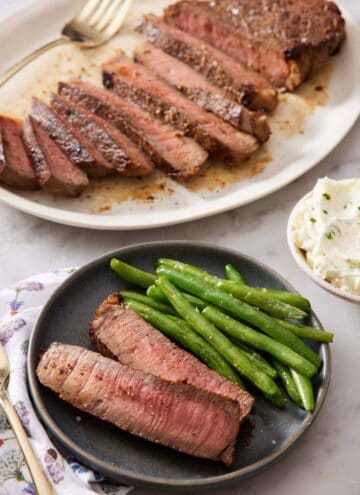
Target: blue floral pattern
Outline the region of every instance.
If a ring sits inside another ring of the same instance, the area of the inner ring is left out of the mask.
[[[30,422],[29,413],[23,401],[18,401],[14,406],[15,410],[21,421],[26,432],[28,437],[31,437],[30,428]]]
[[[26,325],[26,321],[22,318],[17,318],[10,320],[10,322],[4,325],[0,328],[0,340],[1,344],[5,346],[15,333],[19,331],[23,327]]]
[[[105,483],[103,477],[80,463],[73,457],[64,458],[61,454],[52,444],[41,424],[35,414],[27,392],[25,368],[29,337],[40,308],[55,289],[75,269],[71,268],[66,270],[57,270],[20,282],[13,288],[0,290],[0,341],[6,348],[10,363],[13,367],[9,387],[9,392],[16,411],[33,445],[46,473],[54,488],[56,495],[92,495],[99,494],[126,495],[132,487],[117,486]],[[6,417],[0,407],[0,495],[35,495],[36,491],[27,469],[21,452]]]
[[[32,495],[36,495],[35,486],[34,487],[33,483],[28,483],[26,487],[22,490],[24,494]]]

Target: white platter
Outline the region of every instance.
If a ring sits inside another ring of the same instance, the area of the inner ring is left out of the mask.
[[[282,95],[282,101],[271,120],[273,135],[256,157],[236,172],[217,164],[187,186],[178,184],[159,173],[154,178],[141,180],[111,179],[93,185],[79,199],[55,199],[41,192],[20,192],[0,186],[0,200],[27,213],[55,222],[88,228],[108,230],[125,230],[151,228],[184,222],[216,214],[252,202],[285,186],[313,167],[329,153],[347,134],[360,113],[360,58],[357,53],[360,42],[360,31],[353,19],[345,12],[348,38],[340,54],[333,59],[331,67],[311,83],[307,83],[298,95]],[[141,38],[133,33],[130,27],[131,22],[142,13],[151,11],[158,14],[169,1],[163,0],[136,0],[134,4],[128,23],[112,44],[95,51],[82,51],[70,46],[59,47],[35,62],[0,90],[0,111],[24,117],[30,104],[31,94],[46,98],[58,80],[71,78],[81,75],[90,80],[100,81],[99,64],[113,54],[117,46],[130,53]],[[72,14],[80,3],[70,0],[34,0],[25,9],[0,22],[0,72],[43,42],[54,39],[63,24]]]

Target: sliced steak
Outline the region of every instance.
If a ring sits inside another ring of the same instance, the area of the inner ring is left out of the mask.
[[[103,177],[115,172],[115,168],[110,160],[106,160],[106,154],[102,152],[103,148],[108,151],[107,142],[103,143],[101,139],[103,135],[102,129],[97,126],[95,122],[82,112],[78,111],[76,107],[71,107],[69,103],[57,95],[52,95],[51,100],[51,107],[57,116],[70,131],[74,137],[78,140],[82,147],[88,151],[95,160],[84,168],[90,177]],[[110,150],[112,149],[110,144]]]
[[[40,382],[52,390],[62,399],[79,409],[140,437],[162,444],[188,454],[223,462],[227,465],[232,464],[234,457],[234,448],[239,429],[238,407],[236,402],[182,383],[172,383],[123,365],[115,361],[80,347],[57,343],[53,343],[41,358],[37,368],[37,375]]]
[[[190,136],[197,140],[211,153],[236,164],[240,163],[258,148],[258,142],[254,137],[237,130],[214,115],[197,106],[169,85],[158,78],[143,66],[132,61],[128,57],[120,56],[117,60],[104,66],[104,84],[118,94],[131,99],[148,110],[155,117],[161,118],[164,122],[170,122],[185,134]]]
[[[278,102],[278,94],[276,89],[270,85],[269,81],[257,73],[249,69],[242,64],[210,45],[166,23],[161,19],[151,14],[140,18],[135,25],[135,29],[146,36],[149,41],[169,55],[177,58],[191,67],[216,86],[223,89],[229,97],[252,109],[262,109],[268,111],[273,111]]]
[[[60,93],[70,100],[80,104],[116,127],[146,151],[157,165],[174,177],[181,179],[186,179],[197,174],[208,158],[207,152],[194,141],[181,135],[176,129],[169,125],[165,125],[138,106],[133,104],[109,91],[91,85],[83,82],[74,82],[60,87]]]
[[[247,392],[239,388],[236,384],[229,381],[209,368],[192,355],[174,344],[164,335],[144,320],[137,313],[121,304],[118,294],[112,294],[97,310],[90,329],[90,336],[102,354],[117,359],[124,364],[140,370],[145,373],[150,373],[172,382],[187,383],[201,389],[218,394],[237,401],[239,405],[240,415],[240,421],[244,420],[250,412],[254,402],[253,397]]]
[[[328,57],[339,50],[345,37],[345,23],[336,4],[326,0],[304,0],[300,1],[278,0],[215,0],[207,1],[183,0],[167,7],[165,14],[166,21],[216,47],[247,66],[261,73],[277,86],[293,90],[312,73],[318,69]]]
[[[244,106],[229,98],[225,91],[214,86],[189,66],[159,49],[148,44],[144,44],[142,47],[137,49],[135,53],[135,58],[159,77],[175,87],[184,94],[192,101],[205,110],[212,113],[239,130],[253,135],[262,142],[266,141],[269,138],[270,130],[267,118],[261,111],[254,112],[249,110]]]
[[[98,175],[106,175],[115,171],[115,170],[123,175],[140,176],[147,175],[152,172],[154,167],[150,159],[141,152],[130,140],[130,139],[113,126],[108,123],[79,105],[74,103],[59,95],[52,95],[51,105],[54,111],[71,126],[70,128],[72,132],[83,146],[90,151],[95,158],[98,165],[97,167]]]
[[[33,117],[29,116],[24,125],[23,135],[26,146],[32,159],[34,169],[39,181],[41,188],[50,193],[55,195],[72,197],[76,196],[82,192],[88,184],[88,180],[86,174],[72,163],[56,143],[51,139],[49,135]]]
[[[86,170],[88,170],[95,165],[95,159],[88,150],[84,148],[75,136],[71,132],[67,125],[58,117],[50,107],[38,99],[33,96],[31,111],[31,115],[41,126],[48,134],[53,141],[59,146],[73,164]]]
[[[13,118],[5,116],[0,116],[0,181],[8,185],[21,189],[36,189],[39,185],[37,178],[32,166],[31,161],[22,139],[22,122]]]

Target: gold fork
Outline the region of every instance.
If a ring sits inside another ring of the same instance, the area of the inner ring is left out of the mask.
[[[88,0],[76,16],[71,21],[66,24],[62,30],[59,38],[41,47],[21,60],[5,72],[0,78],[0,87],[23,68],[39,56],[50,49],[63,43],[72,42],[77,44],[85,48],[93,48],[99,46],[112,38],[119,30],[123,23],[130,6],[133,0]]]
[[[9,380],[10,370],[9,362],[5,350],[0,342],[0,403],[16,436],[35,487],[38,495],[56,495],[50,483],[46,477],[38,460],[33,451],[23,426],[10,400],[7,390]]]

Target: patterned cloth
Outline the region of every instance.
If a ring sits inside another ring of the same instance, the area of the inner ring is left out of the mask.
[[[32,445],[58,495],[90,495],[99,494],[126,495],[132,488],[117,486],[107,484],[99,474],[91,471],[72,458],[60,453],[51,442],[35,413],[29,398],[26,383],[26,358],[28,346],[28,340],[37,316],[43,305],[56,288],[75,269],[68,269],[42,274],[20,282],[11,288],[0,290],[0,340],[7,352],[11,366],[11,374],[9,386],[9,393],[16,410],[26,430]],[[23,457],[4,414],[0,408],[0,495],[14,495],[35,494],[35,490],[25,464]]]

